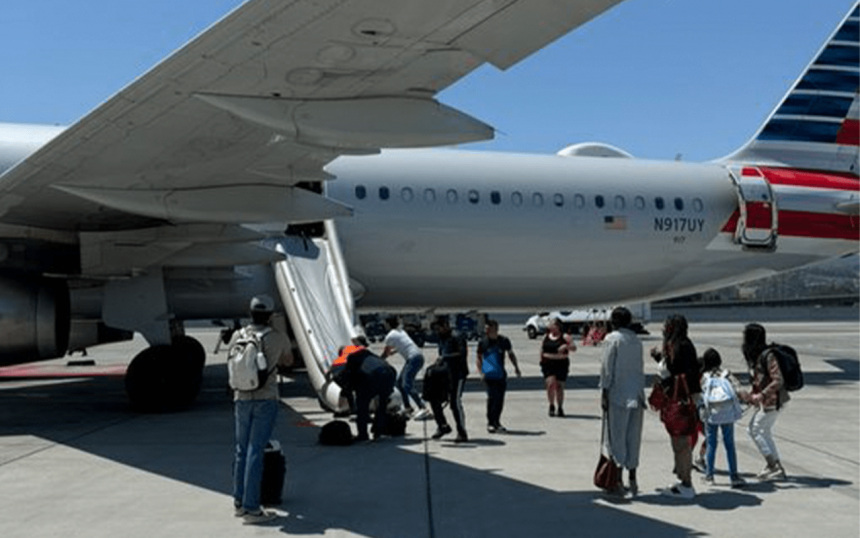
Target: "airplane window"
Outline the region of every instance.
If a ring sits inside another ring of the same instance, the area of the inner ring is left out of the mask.
[[[676,210],[681,211],[684,209],[684,203],[682,198],[678,197],[674,199],[674,205],[676,209]]]
[[[389,189],[390,188],[383,186],[379,188],[379,197],[381,200],[385,200],[389,199],[390,193]]]
[[[580,209],[584,207],[586,202],[585,197],[581,194],[576,194],[574,197],[574,204],[576,208],[580,208]]]
[[[702,199],[698,198],[694,198],[693,201],[693,206],[695,211],[698,212],[702,212],[703,210],[703,203]]]
[[[425,202],[430,203],[434,203],[436,200],[436,194],[434,189],[429,188],[424,190],[424,198]]]
[[[558,207],[562,207],[564,203],[564,199],[562,194],[557,193],[553,195],[553,201],[554,205]]]
[[[664,209],[665,205],[664,201],[662,197],[656,197],[654,201],[656,209],[661,210],[661,211]]]
[[[411,187],[404,187],[401,191],[401,196],[404,202],[410,202],[412,201],[414,197],[414,193]]]
[[[468,193],[468,198],[470,203],[475,204],[479,203],[479,195],[478,191],[474,190],[470,190]]]
[[[636,196],[634,199],[634,205],[637,209],[641,210],[645,208],[646,203],[644,197],[640,196]]]
[[[598,208],[603,208],[605,204],[604,196],[600,195],[596,195],[595,198],[595,206]]]
[[[532,199],[533,197],[533,204],[534,206],[539,207],[543,205],[543,197],[541,193],[534,193]]]
[[[517,207],[522,205],[523,201],[523,197],[521,193],[519,192],[513,192],[511,195],[511,199],[512,205],[517,206]]]
[[[499,192],[497,191],[492,191],[490,197],[491,197],[491,201],[493,205],[499,205],[501,201],[501,196]]]
[[[614,205],[615,209],[622,210],[624,209],[626,204],[624,196],[618,195],[614,197]]]
[[[446,194],[447,200],[449,204],[453,204],[457,203],[458,199],[458,195],[456,190],[452,189],[449,189]]]
[[[355,188],[355,194],[356,198],[361,200],[365,199],[367,192],[366,193],[366,188],[362,185],[357,185]]]

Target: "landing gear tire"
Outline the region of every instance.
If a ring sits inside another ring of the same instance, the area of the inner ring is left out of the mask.
[[[199,393],[202,381],[202,374],[206,354],[201,344],[192,338],[182,336],[173,345],[158,345],[147,348],[136,356],[128,367],[125,379],[126,390],[132,405],[136,410],[144,412],[167,412],[185,409],[193,403]]]

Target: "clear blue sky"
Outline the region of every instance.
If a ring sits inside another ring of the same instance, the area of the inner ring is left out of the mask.
[[[705,160],[726,155],[750,137],[853,4],[853,0],[630,0],[558,41],[504,73],[485,66],[439,95],[442,101],[482,119],[500,130],[496,140],[472,147],[508,151],[554,152],[569,144],[592,140],[612,143],[642,158]],[[0,121],[70,124],[236,6],[242,0],[6,0],[0,12]]]

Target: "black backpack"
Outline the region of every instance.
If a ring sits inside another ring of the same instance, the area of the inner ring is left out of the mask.
[[[787,391],[791,392],[799,390],[804,386],[803,376],[798,356],[796,350],[789,345],[772,344],[763,354],[764,358],[768,352],[773,352],[777,359],[783,379],[784,386]]]
[[[450,370],[447,362],[443,360],[438,360],[425,369],[422,390],[422,398],[429,402],[442,401],[447,401],[450,387]]]
[[[318,439],[320,444],[332,446],[347,446],[353,444],[353,438],[350,426],[347,422],[340,420],[333,420],[323,425],[320,430]]]

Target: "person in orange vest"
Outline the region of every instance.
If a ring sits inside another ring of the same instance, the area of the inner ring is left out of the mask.
[[[396,370],[385,361],[365,347],[346,355],[346,364],[334,375],[333,379],[341,388],[341,393],[345,395],[354,393],[355,401],[356,423],[358,434],[355,438],[356,442],[369,441],[368,428],[370,421],[370,402],[377,397],[378,402],[374,415],[374,424],[373,435],[375,440],[386,434],[388,401],[395,386]]]
[[[366,349],[369,346],[367,340],[362,336],[353,337],[351,345],[343,346],[338,350],[338,356],[332,363],[328,373],[328,379],[332,380],[340,372],[346,367],[347,361],[350,354]],[[336,412],[334,416],[348,416],[355,412],[355,402],[351,391],[344,391],[341,396],[347,401],[348,409],[343,412]]]

